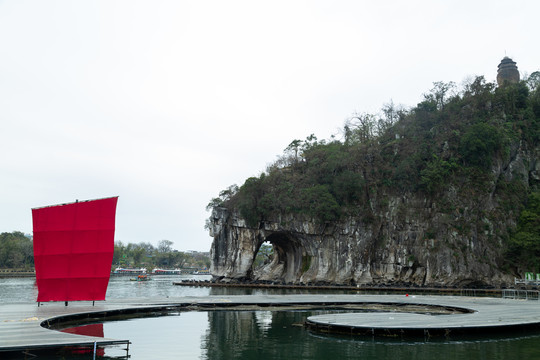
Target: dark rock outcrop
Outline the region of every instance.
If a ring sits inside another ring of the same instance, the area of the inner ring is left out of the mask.
[[[502,180],[517,183],[528,188],[531,181],[538,181],[540,173],[539,150],[516,145],[507,161],[500,161],[492,167],[492,179],[485,189],[449,186],[439,198],[428,198],[417,193],[387,194],[374,194],[371,203],[363,205],[371,209],[371,217],[350,217],[339,222],[321,224],[305,217],[284,214],[260,223],[257,227],[249,227],[236,211],[220,207],[214,208],[210,221],[210,235],[214,237],[211,252],[211,272],[215,278],[223,281],[240,280],[254,280],[290,283],[377,284],[406,284],[422,286],[499,286],[512,283],[513,277],[500,271],[503,261],[503,240],[516,225],[519,210],[505,207],[497,183]],[[266,242],[272,244],[275,254],[271,262],[258,269],[253,268],[254,260],[261,245]]]

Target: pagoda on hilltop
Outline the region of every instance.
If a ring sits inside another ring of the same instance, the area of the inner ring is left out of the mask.
[[[515,62],[509,57],[505,56],[501,61],[498,67],[497,76],[497,80],[498,86],[503,86],[506,84],[513,84],[518,83],[520,79],[520,75],[517,67]]]

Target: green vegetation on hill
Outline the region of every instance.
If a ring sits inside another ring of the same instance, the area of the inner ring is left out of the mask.
[[[513,235],[510,240],[508,253],[509,257],[513,262],[515,267],[521,267],[525,269],[536,270],[540,269],[540,192],[536,191],[531,194],[526,206],[521,213],[519,218],[517,231]]]
[[[138,244],[129,243],[125,244],[119,241],[114,244],[113,267],[121,266],[126,267],[146,267],[150,269],[161,267],[164,268],[180,268],[184,267],[197,268],[208,268],[210,265],[210,260],[207,254],[198,252],[182,252],[172,249],[172,242],[168,240],[161,240],[156,247],[149,243],[142,242]],[[0,270],[34,271],[33,245],[32,239],[21,232],[16,231],[11,233],[0,233]]]
[[[203,253],[197,252],[183,252],[172,249],[172,242],[168,240],[161,240],[156,248],[151,243],[143,242],[136,244],[132,243],[124,244],[121,241],[115,242],[114,248],[113,267],[145,267],[150,270],[156,268],[197,268],[201,269],[210,267],[210,260],[208,256]]]
[[[540,137],[540,72],[536,72],[522,82],[498,88],[480,76],[469,82],[459,91],[453,83],[436,82],[431,90],[424,95],[424,100],[412,109],[404,109],[391,103],[384,106],[380,114],[355,114],[344,125],[341,139],[319,140],[312,134],[304,140],[293,140],[285,150],[284,155],[257,177],[248,178],[241,187],[234,185],[223,191],[208,204],[208,208],[219,206],[237,210],[250,226],[255,227],[262,221],[275,219],[284,214],[308,217],[322,223],[337,221],[352,216],[360,218],[367,223],[374,221],[374,209],[383,207],[388,196],[410,193],[420,194],[444,207],[449,189],[456,189],[464,200],[474,198],[479,194],[486,193],[494,183],[504,211],[517,218],[525,205],[528,191],[538,190],[538,183],[529,183],[529,189],[518,181],[495,178],[493,168],[508,162],[515,153],[518,144],[533,150],[538,148]],[[529,250],[532,243],[540,260],[540,237],[537,227],[527,227],[521,219],[520,226],[508,255],[515,264]],[[477,217],[470,221],[480,221],[483,209],[476,209]],[[456,205],[448,203],[449,212]]]
[[[15,269],[25,271],[32,271],[34,267],[32,240],[21,232],[15,232],[9,233],[5,232],[0,234],[0,269]]]

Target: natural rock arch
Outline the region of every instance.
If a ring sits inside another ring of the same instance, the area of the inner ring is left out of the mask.
[[[376,226],[351,218],[341,223],[323,224],[291,216],[277,218],[272,221],[264,221],[253,227],[247,225],[245,220],[236,211],[221,207],[214,208],[209,223],[210,235],[214,237],[211,249],[212,264],[210,271],[216,281],[267,281],[298,284],[413,284],[420,286],[444,286],[473,284],[505,284],[510,278],[487,263],[474,261],[482,256],[489,258],[497,256],[492,243],[461,237],[449,227],[442,228],[440,235],[442,239],[429,239],[427,233],[445,214],[434,214],[431,208],[423,200],[410,197],[407,202],[410,211],[406,222],[399,221],[393,211],[379,214],[380,221]],[[273,245],[275,255],[271,262],[261,271],[254,271],[253,264],[260,247],[265,241]],[[462,249],[455,246],[442,246],[440,240],[452,244],[474,243]],[[397,203],[403,199],[392,199],[391,203]]]
[[[271,262],[258,271],[255,271],[252,276],[253,280],[264,280],[290,282],[297,280],[302,269],[302,267],[305,250],[300,240],[289,233],[285,232],[276,232],[267,236],[259,246],[266,242],[270,243],[274,250],[274,255]]]
[[[214,239],[211,249],[211,256],[212,262],[210,271],[215,278],[227,281],[232,280],[253,280],[292,283],[302,282],[303,275],[316,274],[316,270],[309,271],[311,267],[315,269],[318,262],[315,255],[317,251],[314,240],[297,229],[293,231],[286,230],[277,222],[265,223],[257,228],[247,227],[245,221],[235,212],[230,212],[225,208],[214,208],[209,226],[210,234]],[[256,257],[263,243],[270,243],[274,250],[274,255],[270,263],[266,264],[262,269],[254,269],[253,265]],[[305,281],[313,281],[311,277]],[[310,233],[314,229],[307,229]]]

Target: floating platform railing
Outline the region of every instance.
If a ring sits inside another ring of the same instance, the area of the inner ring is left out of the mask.
[[[535,300],[538,301],[539,299],[539,294],[540,292],[537,290],[528,290],[508,289],[503,289],[502,292],[502,298],[513,299],[531,300]]]

